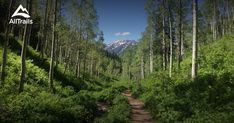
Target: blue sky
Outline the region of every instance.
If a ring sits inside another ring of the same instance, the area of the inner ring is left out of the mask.
[[[144,32],[147,22],[147,17],[146,13],[144,9],[145,1],[147,0],[94,0],[97,13],[99,17],[99,27],[104,33],[105,44],[106,43],[110,43],[113,41],[123,39],[137,40],[141,37],[141,33]]]

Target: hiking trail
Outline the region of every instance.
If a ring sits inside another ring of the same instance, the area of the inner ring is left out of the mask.
[[[150,113],[151,112],[146,111],[144,103],[138,99],[133,98],[132,94],[130,90],[127,90],[122,94],[128,98],[128,101],[131,107],[131,121],[129,122],[134,123],[154,123],[153,119]]]

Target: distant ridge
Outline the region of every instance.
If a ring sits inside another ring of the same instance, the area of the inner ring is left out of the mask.
[[[111,53],[114,53],[118,55],[122,53],[127,47],[136,45],[138,43],[134,40],[117,40],[107,45],[105,49],[106,50]]]

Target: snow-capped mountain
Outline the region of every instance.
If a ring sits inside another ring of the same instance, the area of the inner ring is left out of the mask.
[[[113,42],[112,43],[107,45],[105,49],[109,52],[112,53],[116,53],[118,55],[124,51],[124,49],[125,49],[130,46],[136,45],[138,43],[134,40],[117,40]]]

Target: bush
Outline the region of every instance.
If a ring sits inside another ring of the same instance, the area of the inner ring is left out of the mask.
[[[114,86],[107,88],[106,88],[99,92],[96,92],[95,94],[97,101],[104,102],[111,104],[113,100],[116,96],[116,95],[120,95],[123,89],[122,89],[123,87],[122,86],[118,87],[112,87]]]
[[[108,110],[107,114],[103,117],[95,120],[96,123],[125,123],[129,122],[129,120],[131,109],[128,103],[127,98],[121,95],[119,95],[115,97],[113,101],[113,106],[111,106]]]
[[[29,123],[33,122],[38,123],[43,123],[76,122],[91,122],[94,118],[94,113],[96,110],[96,106],[94,102],[95,102],[91,97],[83,93],[81,94],[77,94],[66,98],[62,98],[60,95],[56,95],[43,91],[41,92],[40,92],[36,95],[25,92],[22,93],[18,95],[9,95],[5,103],[1,103],[1,107],[0,110],[5,112],[0,112],[0,121],[5,122],[22,122]]]

